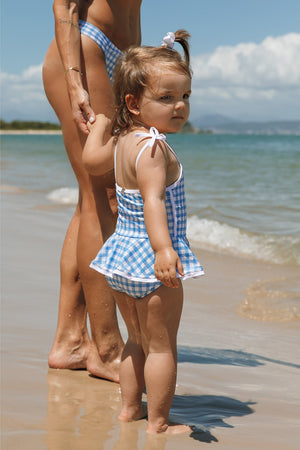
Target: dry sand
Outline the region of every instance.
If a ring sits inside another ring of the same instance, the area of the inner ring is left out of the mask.
[[[117,419],[120,403],[119,385],[91,377],[86,371],[48,370],[47,359],[54,335],[57,317],[59,282],[59,255],[68,220],[55,220],[50,209],[35,209],[22,205],[22,193],[3,193],[1,258],[2,268],[2,349],[1,376],[2,450],[42,450],[100,450],[166,450],[212,448],[223,450],[295,450],[300,448],[300,385],[299,320],[272,321],[252,320],[239,314],[245,311],[245,290],[259,282],[283,283],[285,289],[298,278],[299,272],[294,268],[269,265],[204,251],[198,256],[206,270],[205,278],[185,282],[185,305],[178,340],[178,385],[171,412],[171,418],[197,427],[192,435],[146,437],[146,420],[130,424],[120,424]],[[256,310],[257,317],[279,319],[273,310],[266,315]],[[288,315],[280,317],[292,318],[293,305],[288,305]],[[124,324],[120,325],[125,336]]]

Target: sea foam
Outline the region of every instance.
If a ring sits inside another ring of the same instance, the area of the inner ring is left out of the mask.
[[[76,188],[63,187],[52,191],[47,195],[47,199],[51,200],[52,202],[57,204],[72,205],[76,205],[78,201],[78,189]]]
[[[292,236],[268,235],[262,235],[246,232],[230,225],[213,220],[205,219],[201,219],[196,216],[192,216],[188,218],[187,227],[187,233],[188,237],[193,244],[201,248],[210,249],[236,255],[253,258],[257,260],[279,264],[284,264],[288,263],[293,264],[300,265],[300,237]]]

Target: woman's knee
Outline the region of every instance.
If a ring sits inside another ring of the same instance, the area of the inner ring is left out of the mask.
[[[62,252],[60,261],[60,265],[61,281],[62,283],[71,282],[69,283],[79,282],[80,280],[79,269],[77,263],[76,258],[73,258],[69,255],[63,252]]]

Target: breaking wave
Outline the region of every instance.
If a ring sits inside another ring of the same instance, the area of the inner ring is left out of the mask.
[[[293,264],[300,265],[300,236],[261,235],[247,232],[235,227],[214,220],[204,219],[200,219],[196,216],[192,216],[188,218],[187,229],[187,233],[190,241],[196,246],[203,248],[229,253],[235,255],[254,258],[261,261],[279,264]]]

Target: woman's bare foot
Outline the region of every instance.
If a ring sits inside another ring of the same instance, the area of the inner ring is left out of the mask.
[[[124,407],[122,410],[118,418],[120,421],[125,422],[130,422],[139,420],[144,419],[147,417],[147,406],[143,404],[142,403],[139,407],[125,410]]]
[[[90,344],[88,334],[81,339],[77,340],[60,341],[56,338],[50,352],[48,359],[48,364],[50,368],[59,369],[84,369],[86,368],[89,349]]]
[[[115,351],[110,352],[110,357],[105,358],[101,358],[98,352],[95,344],[91,343],[90,345],[88,357],[86,366],[91,375],[99,378],[106,379],[113,382],[119,383],[119,377],[120,363],[123,346],[118,351],[114,350]]]

